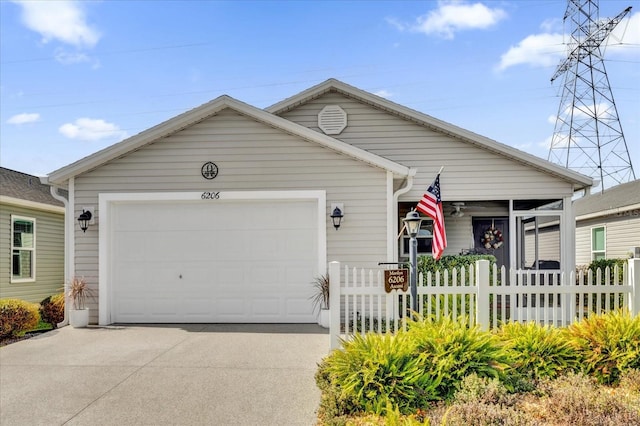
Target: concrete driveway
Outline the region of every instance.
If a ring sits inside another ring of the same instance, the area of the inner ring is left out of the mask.
[[[315,325],[254,325],[191,324],[187,325],[118,326],[81,329],[67,327],[0,348],[0,425],[315,425],[320,395],[314,380],[317,363],[328,353],[329,337],[327,331]]]

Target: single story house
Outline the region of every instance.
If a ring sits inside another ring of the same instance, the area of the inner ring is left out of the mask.
[[[559,221],[562,243],[557,260],[563,269],[575,267],[575,223],[571,200],[575,192],[592,186],[591,178],[333,79],[327,80],[263,110],[224,95],[47,175],[45,183],[68,191],[67,218],[69,236],[68,267],[71,275],[84,276],[97,294],[91,316],[93,323],[268,322],[316,322],[310,299],[313,278],[326,272],[328,261],[338,260],[352,267],[377,267],[378,262],[393,262],[406,255],[406,238],[398,236],[405,214],[415,206],[440,169],[448,244],[445,254],[487,251],[497,255],[500,264],[517,269],[526,266],[525,228],[538,217],[552,217]],[[422,251],[430,252],[429,221],[425,220],[420,245]],[[486,242],[483,235],[492,228],[500,231],[501,245]],[[86,211],[92,214],[85,231],[79,228],[78,218]],[[343,216],[339,228],[333,223],[336,206]]]
[[[574,201],[574,208],[576,216],[576,265],[587,265],[594,260],[619,258],[640,257],[640,179],[615,186],[600,192],[583,197]]]
[[[0,167],[0,298],[16,298],[36,303],[51,295],[62,291],[65,279],[64,266],[64,219],[65,209],[62,201],[53,197],[49,186],[42,184],[39,177]]]

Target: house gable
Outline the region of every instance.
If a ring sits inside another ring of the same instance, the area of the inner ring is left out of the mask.
[[[441,166],[445,167],[445,178],[448,183],[445,198],[454,199],[464,194],[475,193],[478,199],[493,199],[496,193],[506,196],[522,194],[523,185],[531,187],[531,196],[546,194],[552,197],[558,194],[569,192],[591,185],[591,179],[528,154],[423,114],[335,80],[331,79],[268,108],[268,111],[320,132],[317,122],[317,113],[327,105],[337,105],[347,112],[349,125],[336,138],[382,156],[418,169],[415,184],[420,187],[416,194],[410,193],[406,195],[413,198],[429,184]]]
[[[102,165],[112,160],[126,155],[154,142],[172,135],[218,114],[222,111],[229,109],[264,124],[346,155],[368,164],[391,172],[399,176],[408,176],[413,173],[409,168],[342,142],[331,137],[319,134],[296,124],[234,99],[225,95],[203,105],[142,132],[134,136],[65,167],[50,173],[46,182],[61,185],[71,177],[77,176]]]

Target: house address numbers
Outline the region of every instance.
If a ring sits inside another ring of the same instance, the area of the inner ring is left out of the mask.
[[[408,288],[408,269],[397,269],[393,270],[384,270],[384,278],[385,290],[388,294],[393,290],[401,290],[406,292]]]
[[[201,199],[206,200],[215,200],[220,199],[220,192],[212,192],[206,191],[201,194]]]

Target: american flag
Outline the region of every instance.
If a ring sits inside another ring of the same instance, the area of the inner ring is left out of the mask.
[[[417,205],[416,209],[433,219],[433,232],[432,253],[435,260],[439,259],[447,245],[444,221],[444,217],[441,197],[439,173],[433,182]]]

